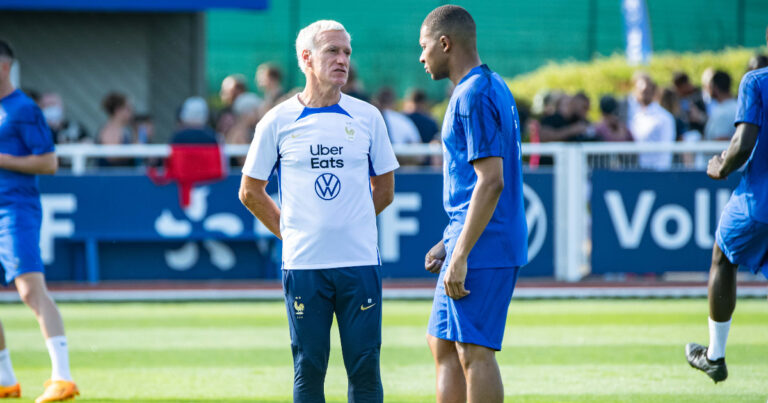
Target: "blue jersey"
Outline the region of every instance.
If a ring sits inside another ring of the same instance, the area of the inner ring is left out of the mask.
[[[737,113],[734,124],[747,123],[760,127],[757,142],[746,165],[741,182],[735,191],[734,195],[743,195],[747,205],[747,211],[755,220],[768,223],[768,125],[766,125],[766,116],[768,105],[768,67],[750,72],[743,77],[739,89]]]
[[[0,100],[0,153],[18,156],[40,155],[54,151],[54,146],[50,130],[38,106],[20,90],[16,90]],[[36,176],[7,170],[0,169],[0,207],[4,210],[10,208],[32,209],[39,210],[39,194]]]
[[[465,222],[471,198],[477,179],[472,162],[478,159],[489,157],[503,157],[504,187],[493,215],[468,257],[469,269],[512,267],[522,266],[527,263],[527,227],[523,201],[520,135],[519,120],[514,98],[500,76],[491,71],[485,64],[472,69],[459,83],[452,94],[442,127],[444,192],[444,207],[449,217],[449,222],[443,237],[448,255],[452,253]]]

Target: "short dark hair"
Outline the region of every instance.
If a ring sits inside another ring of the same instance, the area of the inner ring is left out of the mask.
[[[605,95],[600,98],[599,106],[602,113],[606,115],[616,115],[619,106],[617,100],[611,95]]]
[[[106,111],[109,116],[111,116],[120,108],[127,104],[127,100],[126,96],[121,93],[115,92],[111,92],[103,98],[101,105],[103,109]]]
[[[274,80],[278,81],[282,81],[282,72],[280,68],[275,64],[271,63],[267,63],[264,68],[268,77]]]
[[[714,73],[711,82],[711,84],[721,92],[724,93],[730,94],[731,90],[731,78],[729,74],[723,71],[719,70]]]
[[[381,109],[388,106],[394,105],[396,101],[396,95],[394,91],[391,87],[385,86],[379,89],[379,91],[376,96],[376,101]]]
[[[679,87],[690,82],[689,76],[684,72],[679,71],[674,73],[673,74],[673,78],[672,80],[675,87]]]
[[[11,59],[15,59],[15,55],[13,49],[10,44],[6,40],[0,39],[0,57],[5,57]]]
[[[476,37],[476,25],[472,17],[468,11],[460,6],[452,5],[445,5],[437,8],[430,12],[425,19],[422,25],[426,27],[432,35],[438,36],[445,35],[451,37],[451,34],[457,34],[457,38],[451,38],[457,41],[473,41]]]
[[[428,101],[428,98],[426,92],[422,89],[419,88],[412,90],[409,95],[409,100],[414,103],[420,104]]]
[[[590,100],[589,97],[582,91],[580,91],[573,96],[574,99],[576,99],[588,102],[589,104]]]

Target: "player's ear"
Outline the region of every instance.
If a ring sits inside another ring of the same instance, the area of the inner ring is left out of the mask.
[[[442,49],[444,53],[448,53],[451,49],[452,47],[452,43],[451,38],[445,35],[441,35],[439,39],[440,44]]]
[[[302,59],[306,68],[310,68],[311,66],[311,51],[307,49],[306,49],[302,51]]]

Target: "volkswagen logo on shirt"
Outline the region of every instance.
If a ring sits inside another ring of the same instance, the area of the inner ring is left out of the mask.
[[[339,178],[335,175],[331,173],[323,173],[316,179],[315,184],[315,191],[318,197],[324,200],[331,200],[337,197],[340,192],[341,184]]]

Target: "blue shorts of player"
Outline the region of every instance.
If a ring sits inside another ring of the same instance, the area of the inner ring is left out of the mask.
[[[380,372],[381,324],[382,317],[381,302],[382,293],[380,268],[375,266],[331,269],[301,270],[283,270],[283,286],[289,323],[294,364],[294,403],[324,402],[324,383],[330,351],[330,330],[335,312],[339,329],[343,358],[348,377],[348,401],[359,403],[383,403],[383,391]]]
[[[506,268],[469,269],[465,282],[465,288],[470,291],[469,295],[457,300],[452,299],[446,295],[443,280],[445,273],[446,265],[444,265],[437,282],[432,311],[428,327],[428,334],[444,340],[474,344],[487,347],[494,350],[501,350],[508,309],[518,276],[519,267]]]
[[[4,273],[4,283],[9,284],[19,275],[30,272],[43,272],[44,268],[39,247],[40,237],[41,213],[36,206],[20,209],[19,207],[11,208],[0,206],[0,268]]]
[[[747,267],[754,273],[761,272],[768,279],[768,224],[755,220],[749,215],[747,204],[742,194],[731,198],[723,210],[716,233],[716,243],[732,263]]]

